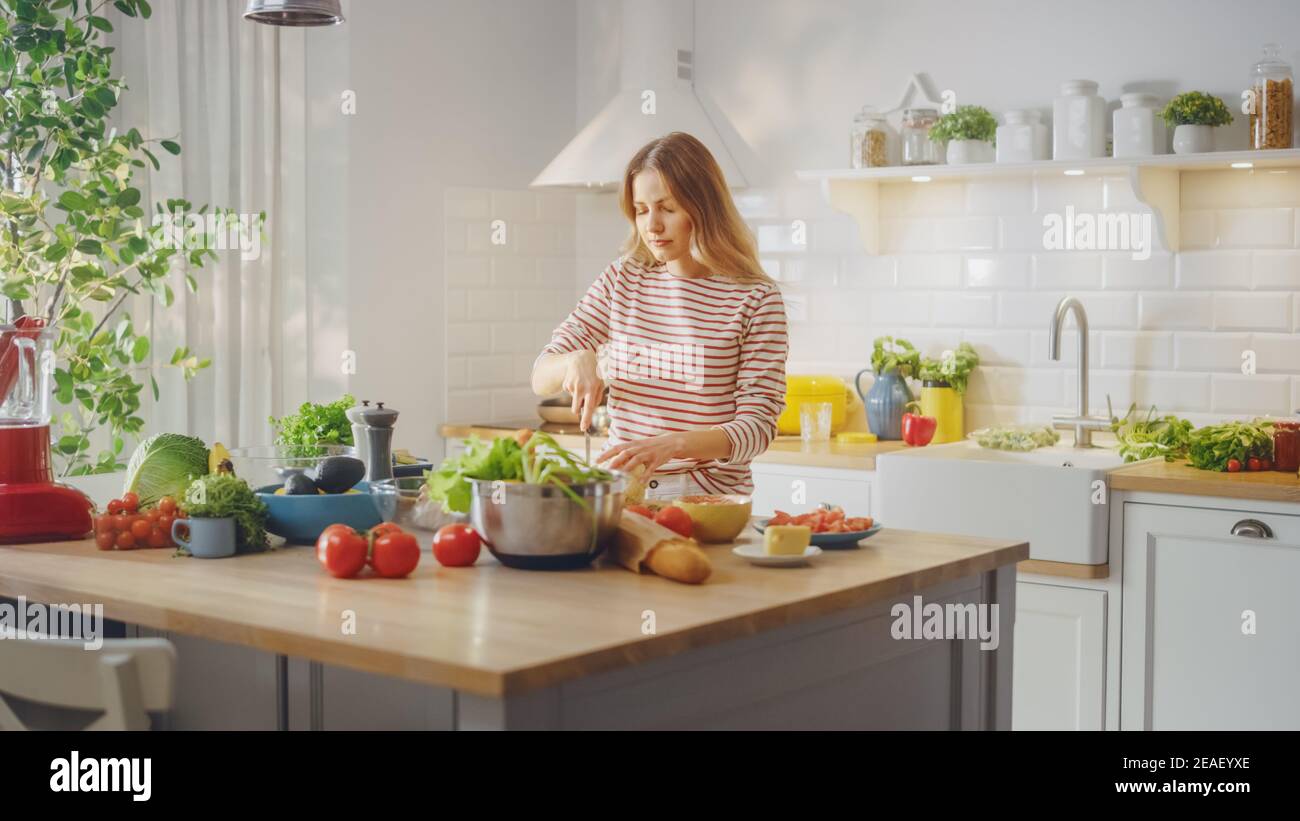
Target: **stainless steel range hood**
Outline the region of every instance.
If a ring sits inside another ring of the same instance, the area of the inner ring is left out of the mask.
[[[531,183],[535,187],[607,188],[619,185],[627,163],[646,142],[676,130],[690,133],[706,145],[720,166],[731,188],[746,187],[747,181],[702,104],[694,86],[694,0],[623,0],[620,90]]]

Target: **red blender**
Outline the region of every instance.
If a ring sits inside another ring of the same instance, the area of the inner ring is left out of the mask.
[[[0,324],[0,544],[78,539],[88,535],[92,528],[92,502],[80,491],[55,482],[53,477],[50,427],[52,394],[50,382],[56,333],[39,318],[21,317],[13,324]]]

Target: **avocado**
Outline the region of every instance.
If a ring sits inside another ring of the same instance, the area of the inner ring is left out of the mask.
[[[336,494],[345,492],[364,478],[366,469],[364,463],[359,459],[348,456],[332,456],[321,461],[317,470],[316,486],[326,493]]]
[[[309,477],[302,473],[294,473],[288,476],[284,484],[285,495],[317,495],[319,492],[316,483]]]

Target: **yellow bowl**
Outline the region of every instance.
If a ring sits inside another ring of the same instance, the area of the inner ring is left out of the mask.
[[[751,497],[740,495],[681,496],[673,501],[673,505],[684,509],[692,519],[694,537],[701,542],[731,542],[744,530],[750,519],[752,511]],[[709,502],[703,500],[721,500]]]

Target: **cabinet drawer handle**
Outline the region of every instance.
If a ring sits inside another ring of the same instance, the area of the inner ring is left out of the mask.
[[[1270,539],[1274,537],[1272,529],[1264,522],[1254,519],[1244,519],[1234,524],[1231,530],[1231,535],[1263,539]]]

